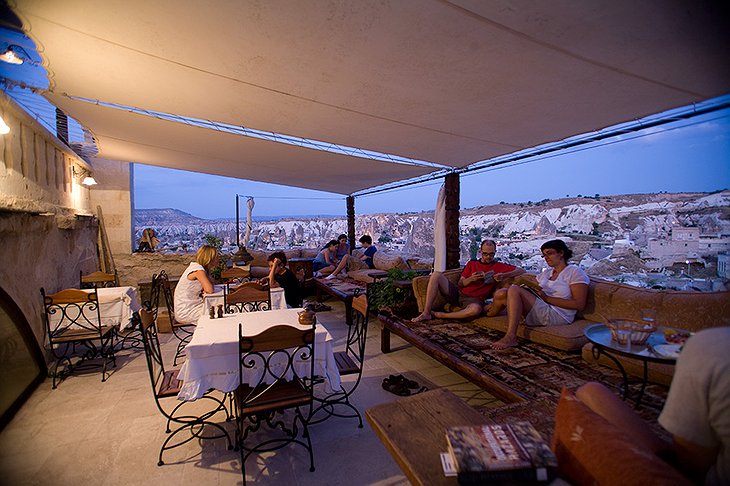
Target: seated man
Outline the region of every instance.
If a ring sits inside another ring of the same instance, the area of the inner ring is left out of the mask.
[[[284,295],[287,307],[292,308],[302,307],[302,299],[300,286],[300,282],[295,275],[287,266],[287,259],[284,252],[279,251],[271,254],[267,259],[270,270],[269,275],[259,280],[260,284],[268,284],[270,288],[282,287],[284,290]]]
[[[492,295],[498,283],[507,279],[526,273],[523,269],[495,261],[496,243],[491,240],[484,240],[481,245],[481,258],[477,260],[470,260],[462,272],[457,285],[452,284],[441,272],[433,272],[429,279],[424,309],[422,313],[411,321],[415,322],[439,318],[463,319],[476,317],[481,314],[485,299]],[[457,306],[461,308],[451,312],[434,312],[432,308],[439,293],[443,296],[451,306]]]
[[[368,235],[363,235],[359,240],[362,245],[363,251],[363,255],[359,258],[367,265],[370,270],[375,268],[373,257],[373,255],[377,252],[377,248],[372,244],[372,237]]]
[[[690,338],[684,346],[678,360],[666,403],[658,421],[673,436],[673,443],[670,451],[666,451],[663,443],[634,411],[603,385],[594,382],[585,384],[576,391],[576,397],[598,414],[630,436],[638,444],[665,459],[675,466],[696,484],[730,484],[730,360],[727,351],[730,347],[730,327],[717,327],[700,331]]]

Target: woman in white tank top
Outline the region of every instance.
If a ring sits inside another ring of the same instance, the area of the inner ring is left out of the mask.
[[[191,262],[181,277],[175,289],[174,298],[175,319],[182,324],[195,324],[202,314],[204,305],[202,293],[213,293],[214,289],[213,284],[209,276],[209,270],[216,267],[219,262],[219,256],[216,248],[208,245],[203,245],[197,250],[195,262]]]

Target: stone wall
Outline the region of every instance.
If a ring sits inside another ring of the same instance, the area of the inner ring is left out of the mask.
[[[86,273],[98,269],[97,243],[98,223],[91,212],[89,189],[79,183],[81,172],[90,170],[90,166],[26,113],[4,94],[0,94],[0,113],[10,129],[10,133],[0,136],[0,249],[0,284],[23,312],[41,346],[46,341],[40,287],[51,293],[70,287],[79,287],[79,271]]]
[[[44,287],[47,292],[52,293],[66,288],[79,286],[79,272],[89,273],[97,269],[96,243],[98,226],[95,218],[87,217],[76,218],[72,223],[65,222],[60,228],[54,215],[40,215],[16,212],[0,212],[0,284],[20,308],[28,321],[39,343],[45,343],[45,326],[42,319],[43,311],[40,288]]]
[[[179,277],[187,267],[189,263],[193,261],[195,257],[194,253],[185,254],[163,253],[127,253],[127,254],[114,254],[115,263],[121,285],[137,286],[138,282],[150,280],[153,274],[159,273],[161,270],[165,270],[169,277]]]
[[[99,185],[94,186],[90,192],[91,203],[93,212],[98,215],[97,206],[101,206],[104,225],[109,242],[110,249],[116,260],[118,254],[129,254],[132,250],[132,216],[130,163],[126,162],[99,158],[91,158],[95,179]]]
[[[54,213],[60,216],[66,216],[70,225],[75,215],[91,215],[89,193],[89,189],[80,184],[80,177],[82,173],[91,169],[89,165],[26,113],[4,94],[0,94],[0,113],[11,131],[7,134],[0,136],[0,209],[41,213]]]

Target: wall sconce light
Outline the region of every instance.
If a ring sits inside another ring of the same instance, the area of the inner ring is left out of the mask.
[[[72,172],[75,179],[80,181],[81,184],[87,186],[92,186],[97,184],[97,181],[93,177],[90,171],[84,168],[78,168],[74,165],[72,168]]]
[[[7,46],[5,50],[0,54],[0,60],[1,60],[7,63],[18,65],[23,64],[26,60],[31,61],[31,57],[23,47],[16,45],[12,44]]]
[[[0,117],[0,134],[4,135],[10,132],[10,128],[9,127],[1,116]]]

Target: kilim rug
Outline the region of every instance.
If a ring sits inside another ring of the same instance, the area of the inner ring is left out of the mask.
[[[404,319],[398,321],[417,334],[456,358],[466,361],[488,375],[524,395],[529,401],[506,405],[503,409],[487,409],[483,411],[490,418],[501,421],[508,416],[520,416],[535,423],[537,429],[552,430],[552,417],[563,386],[573,390],[590,381],[598,381],[620,395],[623,381],[621,374],[617,370],[599,365],[592,365],[583,360],[579,352],[566,352],[542,345],[522,340],[519,346],[505,350],[491,350],[491,344],[503,336],[502,332],[490,330],[465,322],[456,322],[437,319],[414,323]],[[648,384],[640,405],[635,411],[660,433],[662,428],[655,423],[666,398],[668,388],[662,385]],[[638,395],[640,384],[631,382],[630,386],[629,403],[634,403],[631,399]]]

